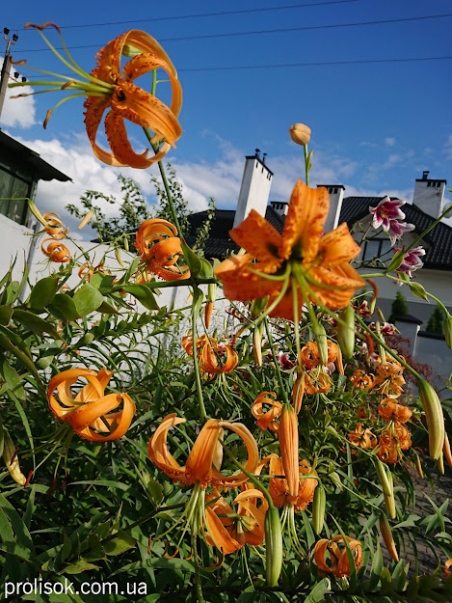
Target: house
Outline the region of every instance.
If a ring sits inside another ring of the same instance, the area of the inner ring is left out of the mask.
[[[33,231],[30,227],[30,218],[26,199],[34,200],[39,180],[49,180],[70,181],[70,178],[45,161],[35,152],[6,134],[0,128],[0,200],[0,256],[2,260],[2,273],[6,272],[17,257],[15,271],[18,275],[22,273],[25,260],[30,254]]]

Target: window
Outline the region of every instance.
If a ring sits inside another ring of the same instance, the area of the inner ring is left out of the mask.
[[[391,242],[386,238],[384,239],[374,239],[366,241],[362,244],[362,258],[361,258],[363,262],[370,262],[376,258],[383,258],[384,261],[392,257],[388,252],[390,251],[391,247]]]
[[[24,224],[27,216],[27,204],[23,199],[30,196],[30,186],[28,182],[6,171],[0,167],[0,199],[9,199],[5,201],[0,201],[0,213],[17,223]]]

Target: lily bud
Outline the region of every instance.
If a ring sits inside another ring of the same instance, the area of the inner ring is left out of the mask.
[[[349,305],[339,314],[339,321],[337,325],[337,340],[342,353],[346,360],[350,360],[353,356],[355,344],[355,313],[351,305]]]
[[[270,507],[267,511],[264,524],[265,534],[266,556],[266,573],[267,583],[269,587],[273,587],[277,586],[282,567],[283,556],[282,535],[281,523],[278,509],[275,507]]]
[[[399,558],[395,543],[392,534],[391,528],[388,519],[383,512],[380,517],[379,525],[382,538],[390,556],[393,561],[398,562]]]
[[[328,342],[326,332],[324,327],[319,323],[313,326],[313,330],[317,344],[321,361],[325,367],[328,363]]]
[[[396,516],[396,511],[392,476],[391,472],[378,457],[375,457],[376,466],[375,465],[378,478],[383,491],[384,500],[387,512],[391,519],[394,519]]]
[[[298,496],[300,480],[299,473],[299,443],[298,420],[297,414],[291,404],[287,403],[283,407],[280,420],[279,434],[279,438],[281,458],[288,487],[288,493],[292,498]]]
[[[304,146],[310,141],[311,133],[311,129],[307,126],[300,123],[292,125],[289,129],[289,133],[292,141],[299,145]]]
[[[260,367],[262,366],[262,346],[263,322],[254,328],[253,335],[253,349],[256,365]]]
[[[452,317],[448,312],[442,324],[442,328],[446,343],[446,345],[450,348],[452,348]]]
[[[318,535],[322,532],[324,524],[326,508],[326,495],[325,490],[322,484],[318,484],[316,489],[314,495],[312,510],[312,524],[314,532]]]
[[[434,388],[426,381],[422,379],[418,383],[418,388],[421,400],[426,417],[429,437],[429,450],[430,456],[433,460],[437,460],[441,457],[445,438],[444,417],[441,402]]]
[[[4,434],[4,438],[3,459],[8,470],[13,480],[19,485],[24,486],[27,480],[25,476],[20,469],[19,461],[13,441],[8,432],[5,429]]]
[[[452,456],[450,444],[447,434],[445,434],[444,442],[443,447],[443,452],[445,459],[448,464],[448,465],[452,467]]]

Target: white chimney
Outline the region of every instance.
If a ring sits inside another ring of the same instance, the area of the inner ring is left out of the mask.
[[[422,179],[416,179],[414,194],[413,199],[413,204],[428,215],[434,218],[438,218],[442,212],[445,188],[447,183],[447,180],[434,180],[428,178],[429,171],[423,171]]]
[[[236,212],[233,226],[234,228],[244,220],[252,209],[256,210],[260,215],[265,216],[267,206],[270,192],[272,178],[273,174],[265,164],[266,153],[261,160],[259,148],[256,152],[254,156],[246,156],[246,160]]]
[[[337,227],[339,223],[339,218],[342,206],[343,199],[345,187],[342,185],[335,184],[333,185],[318,185],[318,187],[322,186],[328,190],[330,201],[330,207],[328,215],[325,223],[324,230],[325,233],[330,231]]]

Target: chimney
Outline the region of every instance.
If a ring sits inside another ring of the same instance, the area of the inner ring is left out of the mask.
[[[436,180],[428,178],[429,171],[423,171],[422,179],[416,179],[414,194],[413,199],[413,204],[428,215],[436,219],[441,215],[443,207],[444,195],[447,180]]]
[[[274,211],[280,215],[282,216],[286,216],[288,212],[288,202],[275,201],[271,201],[270,204]]]
[[[339,218],[342,206],[343,199],[345,187],[342,185],[336,184],[331,185],[318,185],[319,188],[321,186],[327,188],[329,194],[330,202],[330,207],[328,215],[325,223],[324,230],[325,233],[330,231],[337,227],[339,223]]]
[[[269,169],[265,163],[266,156],[265,152],[262,161],[260,157],[260,150],[257,148],[254,156],[246,156],[245,164],[239,197],[233,225],[234,228],[240,224],[247,216],[252,208],[265,217],[273,174]]]

